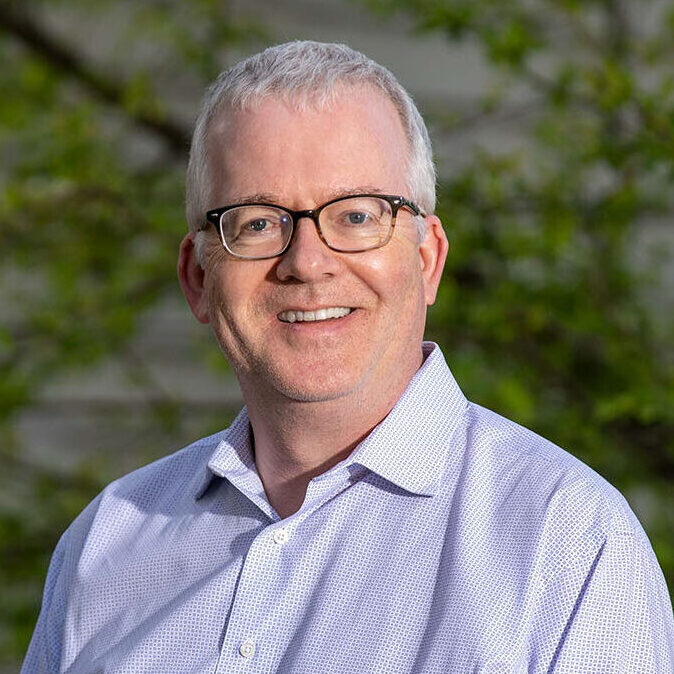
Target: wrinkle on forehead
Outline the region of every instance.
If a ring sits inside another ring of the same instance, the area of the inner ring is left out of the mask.
[[[238,205],[256,203],[263,203],[271,205],[284,206],[283,197],[272,192],[259,192],[255,193],[241,195],[230,201],[227,205]],[[326,193],[323,203],[347,196],[366,194],[383,194],[381,188],[370,185],[363,185],[354,187],[339,187]],[[316,208],[322,204],[317,204],[308,205],[307,208]]]

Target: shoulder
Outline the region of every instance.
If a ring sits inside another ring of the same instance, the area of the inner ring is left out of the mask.
[[[466,428],[469,451],[482,470],[488,473],[496,473],[512,488],[525,489],[531,493],[541,490],[547,493],[563,493],[573,496],[574,501],[589,505],[589,501],[599,501],[618,518],[615,524],[629,527],[633,516],[626,501],[619,491],[593,469],[572,454],[534,432],[479,405],[469,403],[466,416]]]
[[[647,537],[626,500],[619,491],[590,467],[560,447],[516,423],[478,405],[469,403],[465,421],[464,487],[472,496],[473,503],[480,502],[480,508],[487,508],[490,521],[504,532],[516,533],[536,542],[536,551],[547,557],[542,570],[546,576],[573,559],[590,561],[609,537],[628,536],[638,545],[651,549]]]
[[[198,481],[211,456],[227,431],[227,429],[198,440],[176,452],[133,471],[109,484],[102,492],[103,497],[133,498],[141,502],[150,502],[157,504],[162,501],[171,501],[178,494],[182,494]]]
[[[142,543],[144,533],[151,529],[164,526],[167,519],[179,515],[187,516],[196,504],[195,495],[208,470],[207,463],[226,431],[201,439],[179,451],[132,472],[111,483],[89,503],[63,534],[52,557],[46,581],[41,612],[26,660],[23,671],[55,671],[61,659],[63,627],[71,602],[77,597],[86,581],[98,569],[107,577],[112,560],[118,560]]]
[[[209,436],[203,437],[178,451],[140,468],[116,480],[106,487],[103,494],[126,498],[133,498],[143,501],[156,503],[165,500],[169,501],[190,488],[196,488],[194,483],[199,481],[213,452],[226,434],[227,429]]]
[[[200,439],[184,448],[138,469],[110,483],[96,496],[71,524],[64,534],[61,543],[64,550],[64,561],[73,560],[84,554],[102,551],[109,545],[116,541],[123,543],[139,533],[150,519],[167,518],[189,512],[194,506],[196,495],[208,472],[207,463],[227,430]]]

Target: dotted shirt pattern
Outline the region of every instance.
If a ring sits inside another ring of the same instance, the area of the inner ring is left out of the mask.
[[[310,482],[301,510],[282,521],[268,502],[251,454],[248,417],[245,407],[230,428],[130,474],[108,486],[69,527],[56,547],[47,577],[42,608],[23,668],[22,674],[177,673],[389,674],[414,673],[535,674],[674,673],[674,618],[665,582],[647,537],[622,496],[587,466],[537,435],[464,399],[437,345],[424,344],[426,360],[391,413],[345,460]]]

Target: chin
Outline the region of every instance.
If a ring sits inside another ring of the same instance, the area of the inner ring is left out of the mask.
[[[338,399],[347,396],[360,388],[368,373],[347,372],[342,367],[328,368],[323,365],[312,369],[307,375],[303,376],[301,370],[278,372],[280,371],[269,370],[265,373],[263,386],[276,391],[287,399],[299,402],[324,402]]]
[[[314,403],[327,402],[340,399],[348,394],[348,392],[342,391],[318,391],[314,390],[310,391],[297,389],[291,389],[284,391],[279,391],[289,400],[300,403]]]

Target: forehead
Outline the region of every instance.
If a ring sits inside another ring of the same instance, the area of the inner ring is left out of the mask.
[[[405,192],[408,143],[399,114],[393,103],[378,90],[368,87],[341,87],[334,97],[323,105],[312,105],[299,109],[283,100],[267,97],[251,108],[237,111],[225,110],[215,119],[209,131],[208,143],[209,171],[212,178],[212,196],[214,207],[244,194],[277,194],[289,206],[288,199],[295,200],[295,207],[304,207],[362,186],[396,194]]]

